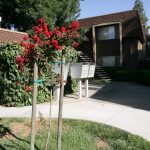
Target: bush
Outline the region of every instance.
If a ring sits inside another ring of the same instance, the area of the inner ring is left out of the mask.
[[[119,81],[130,82],[134,82],[145,85],[150,85],[150,70],[125,70],[124,68],[120,67],[104,67],[103,69],[110,75],[113,80]]]
[[[0,48],[0,71],[1,69],[0,76],[0,95],[1,105],[10,106],[21,106],[30,105],[32,101],[32,84],[33,82],[28,72],[27,72],[23,74],[18,70],[16,63],[16,58],[22,50],[20,44],[14,43],[8,43],[8,44]],[[46,102],[44,101],[49,101],[50,92],[46,83],[43,83],[38,86],[38,96],[37,103]]]
[[[115,75],[116,71],[120,71],[125,70],[121,67],[103,67],[104,71],[105,71],[109,74],[112,79],[116,78],[115,77]]]
[[[73,80],[70,75],[67,77],[67,82],[64,89],[64,93],[67,94],[71,94],[77,92],[77,82],[74,78]]]
[[[31,74],[28,70],[23,74],[19,71],[17,66],[16,63],[16,58],[22,50],[20,44],[14,43],[9,43],[1,47],[0,52],[0,71],[1,69],[0,76],[0,104],[3,105],[11,107],[14,106],[22,106],[31,105],[32,103],[32,94],[33,82],[31,78]],[[57,77],[50,71],[49,71],[48,75],[46,75],[47,70],[45,72],[41,72],[41,78],[47,78],[46,76],[49,76],[48,78],[51,78],[51,80],[49,79],[49,82],[44,82],[38,85],[38,94],[37,103],[41,103],[46,102],[50,100],[50,93],[49,88],[50,88],[48,83],[51,83],[51,86],[56,84]],[[68,78],[68,82],[66,86],[65,87],[65,94],[68,94],[76,92],[77,86],[77,82],[69,77]],[[72,62],[76,62],[77,58],[78,52],[74,50],[70,51],[68,49],[68,52],[66,56],[66,61]],[[49,70],[51,70],[51,65],[48,69]]]
[[[134,82],[145,85],[150,85],[150,70],[137,70],[129,71],[125,70],[127,71],[116,71],[114,74],[114,79],[118,81]]]

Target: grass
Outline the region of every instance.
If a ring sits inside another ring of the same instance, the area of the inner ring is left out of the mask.
[[[115,128],[105,125],[93,122],[77,120],[63,120],[63,125],[62,146],[62,150],[150,150],[150,142],[149,142],[138,136],[136,136],[116,128]],[[0,150],[28,150],[30,145],[29,138],[30,140],[29,134],[30,136],[30,120],[26,119],[14,119],[16,118],[11,119],[7,118],[9,119],[1,119],[0,122]],[[47,130],[47,126],[46,128],[47,121],[45,120],[39,120],[41,121],[37,121],[36,128],[37,132],[36,137],[36,144],[35,149],[38,150],[44,150],[45,138],[46,138]],[[49,144],[50,148],[48,149],[52,150],[56,150],[56,121],[54,120],[52,121],[51,140]]]
[[[109,83],[111,81],[107,79],[101,79],[94,77],[96,78],[89,78],[89,84],[97,84],[95,85],[99,84],[97,85],[102,84]]]

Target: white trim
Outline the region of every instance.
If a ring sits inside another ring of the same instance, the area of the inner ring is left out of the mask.
[[[93,37],[92,35],[93,39],[93,58],[95,64],[96,62],[96,41],[95,30],[95,26],[93,26],[92,29],[92,33]]]
[[[122,25],[120,21],[119,26],[119,32],[120,46],[120,66],[122,66],[123,60],[123,52],[122,39]]]
[[[121,23],[119,22],[111,22],[109,23],[105,23],[94,25],[93,26],[95,27],[102,26],[113,25]]]

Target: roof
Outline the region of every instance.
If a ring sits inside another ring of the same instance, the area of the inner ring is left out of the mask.
[[[139,14],[137,10],[130,10],[128,11],[120,12],[112,14],[111,14],[100,16],[93,17],[81,19],[78,20],[81,26],[90,27],[94,26],[95,25],[107,23],[113,23],[118,22],[122,23],[122,27],[123,31],[122,32],[123,37],[139,37],[139,38],[143,44],[144,40],[145,42],[145,37],[143,32],[143,28],[141,22],[141,20]]]
[[[20,32],[6,29],[0,28],[0,45],[1,45],[8,42],[21,42],[21,41],[23,38],[27,33],[23,32]]]

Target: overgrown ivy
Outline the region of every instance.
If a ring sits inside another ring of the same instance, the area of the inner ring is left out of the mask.
[[[19,71],[17,66],[16,63],[16,58],[22,50],[20,44],[14,43],[8,43],[0,48],[0,96],[0,100],[1,105],[10,106],[23,106],[30,105],[32,101],[32,90],[29,90],[33,88],[32,87],[33,80],[30,75],[28,70],[23,74]],[[49,90],[50,86],[51,86],[57,83],[58,76],[53,73],[52,73],[51,69],[53,67],[49,64],[46,69],[50,69],[49,74],[47,74],[43,72],[40,73],[40,77],[43,78],[47,78],[47,76],[49,76],[48,81],[39,84],[38,89],[38,96],[37,103],[39,103],[49,101],[50,92]]]
[[[32,88],[33,79],[31,77],[28,70],[23,74],[18,69],[17,65],[16,64],[16,58],[22,50],[22,47],[17,43],[7,43],[7,44],[1,47],[0,50],[0,100],[0,104],[3,105],[11,107],[14,106],[22,106],[31,105],[32,101],[32,90],[27,90],[31,88]],[[42,82],[42,83],[38,85],[38,96],[37,103],[42,103],[50,100],[50,93],[49,88],[53,86],[57,83],[58,76],[52,73],[51,68],[52,67],[49,63],[49,71],[50,69],[49,74],[46,74],[47,71],[43,72],[40,72],[40,76],[41,80],[42,78],[49,79],[45,82]],[[66,58],[66,62],[77,62],[77,57],[78,59],[79,52],[72,48],[72,49],[68,47],[67,52],[65,56]],[[69,75],[65,89],[65,94],[76,92],[77,86],[77,84],[75,80],[71,79]],[[60,57],[62,53],[58,53],[58,57]],[[48,69],[48,68],[45,68],[45,70]]]

